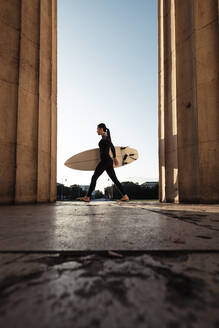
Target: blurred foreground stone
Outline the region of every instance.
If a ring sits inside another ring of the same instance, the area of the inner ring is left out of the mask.
[[[138,327],[219,327],[219,321],[219,237],[219,219],[218,206],[183,205],[137,202],[133,202],[118,204],[114,202],[93,202],[89,204],[78,202],[69,202],[52,204],[36,205],[2,206],[0,212],[0,326],[9,328],[34,327],[102,327],[106,328],[119,327],[129,328]]]

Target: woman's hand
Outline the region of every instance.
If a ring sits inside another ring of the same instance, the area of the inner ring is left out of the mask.
[[[114,162],[115,166],[118,166],[119,162],[118,162],[117,158],[114,158]]]

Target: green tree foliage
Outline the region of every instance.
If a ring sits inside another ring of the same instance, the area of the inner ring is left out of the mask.
[[[144,185],[140,185],[137,183],[135,183],[127,181],[128,182],[122,182],[122,185],[125,191],[128,195],[130,199],[158,199],[158,183],[153,187],[149,187]],[[79,185],[75,184],[70,186],[71,187],[64,186],[63,184],[57,183],[57,200],[74,200],[78,197],[81,197],[86,195],[86,191],[82,190],[83,189]],[[105,188],[105,196],[101,191],[97,190],[95,192],[95,199],[99,199],[104,197],[112,199],[120,199],[121,195],[115,185],[113,185],[110,187]]]
[[[86,191],[82,190],[81,186],[76,184],[70,186],[70,187],[65,186],[62,184],[57,183],[57,200],[73,200],[77,198],[77,197],[81,197],[86,195]]]
[[[137,183],[135,183],[127,181],[128,182],[122,182],[122,185],[125,191],[128,195],[130,199],[158,199],[158,183],[153,187],[149,187],[144,185],[140,185]],[[105,188],[105,194],[107,198],[117,199],[121,199],[121,195],[118,190],[116,186],[114,184],[110,187]]]
[[[100,190],[96,190],[95,193],[95,198],[98,199],[105,197],[104,196],[104,195]]]
[[[82,190],[83,189],[79,186],[81,185],[73,184],[75,185],[71,185],[70,188],[71,199],[77,199],[75,198],[85,196],[86,192]]]
[[[61,200],[62,192],[63,184],[57,183],[57,200]]]

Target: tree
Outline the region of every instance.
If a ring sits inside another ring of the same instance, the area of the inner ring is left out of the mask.
[[[95,198],[98,199],[105,197],[104,196],[104,195],[100,190],[96,190],[95,193]]]
[[[153,188],[149,187],[128,181],[124,182],[122,182],[122,185],[125,191],[128,195],[130,199],[158,199],[158,182]],[[116,186],[113,184],[112,186],[105,188],[105,193],[106,197],[114,199],[118,199],[122,197]]]
[[[86,192],[82,190],[83,189],[79,186],[81,185],[73,184],[75,185],[71,185],[70,188],[71,199],[77,199],[75,198],[85,196]]]

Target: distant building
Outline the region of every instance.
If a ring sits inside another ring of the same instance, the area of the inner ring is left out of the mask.
[[[148,181],[143,183],[140,185],[150,188],[152,188],[158,185],[158,182],[156,181]]]
[[[80,185],[81,189],[87,193],[89,188],[89,185]],[[91,195],[92,198],[95,198],[95,190],[94,190]]]
[[[87,192],[89,188],[89,185],[81,185],[79,186],[83,189],[82,190]]]

